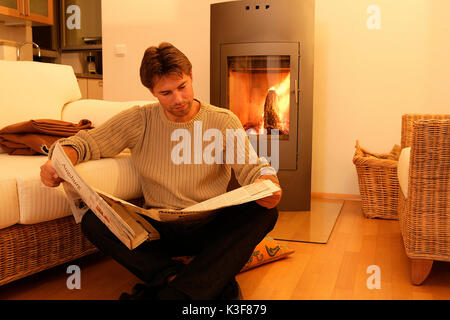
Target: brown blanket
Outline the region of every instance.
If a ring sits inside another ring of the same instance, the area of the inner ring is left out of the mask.
[[[38,120],[31,120],[7,126],[0,130],[0,147],[10,155],[29,155],[42,154],[47,155],[51,145],[60,138],[72,136],[81,130],[92,129],[91,121],[84,119],[77,124],[59,120],[42,119]]]

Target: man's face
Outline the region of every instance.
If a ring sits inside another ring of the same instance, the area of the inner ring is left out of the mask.
[[[189,75],[182,73],[181,78],[177,73],[172,73],[156,79],[153,89],[150,89],[151,93],[158,99],[164,110],[169,120],[179,122],[186,122],[190,120],[195,116],[196,112],[193,107],[194,94],[192,84],[192,73]]]

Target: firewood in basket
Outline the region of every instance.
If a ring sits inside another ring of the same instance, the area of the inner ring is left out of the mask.
[[[278,105],[278,98],[277,94],[275,90],[269,90],[266,96],[264,107],[264,128],[268,130],[269,132],[269,129],[280,129],[280,124],[279,126],[280,120],[278,114],[279,110]]]

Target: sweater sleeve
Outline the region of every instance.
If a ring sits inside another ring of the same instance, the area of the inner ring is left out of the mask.
[[[256,179],[262,175],[276,175],[275,169],[271,167],[268,161],[264,157],[259,158],[256,152],[250,142],[239,119],[236,115],[231,114],[225,133],[225,151],[226,163],[230,165],[234,171],[237,179],[240,185],[247,185],[253,183],[255,179]]]
[[[126,148],[132,149],[136,146],[137,142],[141,139],[145,129],[145,122],[144,115],[139,106],[136,106],[123,111],[114,116],[98,127],[91,130],[84,130],[79,132],[75,135],[70,137],[61,139],[57,141],[63,146],[71,146],[77,151],[78,157],[78,163],[90,160],[95,160],[107,157],[112,157],[118,154]],[[54,148],[53,144],[49,153],[49,158],[51,158]]]

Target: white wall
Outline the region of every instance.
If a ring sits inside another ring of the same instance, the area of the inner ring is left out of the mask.
[[[448,87],[450,76],[450,65],[448,59],[450,51],[450,2],[446,0],[316,0],[315,86],[312,188],[314,192],[355,194],[359,193],[356,171],[352,162],[355,142],[358,138],[362,146],[379,153],[389,152],[394,144],[400,144],[401,126],[401,115],[405,113],[450,113],[450,94]],[[366,23],[370,16],[366,11],[370,4],[377,4],[381,14],[381,29],[369,30]]]
[[[153,45],[157,45],[163,41],[170,42],[187,55],[193,66],[194,88],[197,97],[209,103],[209,54],[210,40],[209,35],[210,21],[209,16],[211,3],[220,2],[212,0],[198,0],[194,1],[176,0],[153,1],[143,0],[124,1],[120,0],[107,0],[102,2],[103,63],[104,75],[104,99],[121,101],[129,99],[137,100],[154,99],[148,90],[142,86],[139,76],[139,69],[142,57],[146,48]],[[115,45],[122,45],[126,45],[126,54],[122,56],[114,55]]]
[[[450,0],[316,0],[315,55],[315,78],[313,144],[312,191],[322,193],[359,194],[356,171],[352,162],[356,138],[360,140],[361,145],[375,152],[388,152],[395,143],[400,144],[401,115],[405,113],[450,113],[449,79],[450,75]],[[151,1],[141,0],[126,1],[109,0],[102,1],[104,92],[105,99],[118,101],[152,99],[150,93],[141,84],[139,78],[139,68],[144,50],[151,45],[156,45],[163,41],[172,42],[190,58],[193,65],[195,93],[198,98],[209,102],[209,21],[210,4],[220,1],[208,0],[185,1],[181,0]],[[379,5],[381,16],[381,29],[369,30],[366,23],[370,16],[365,10],[372,4]],[[115,44],[125,44],[127,49],[126,55],[122,57],[114,55]]]

